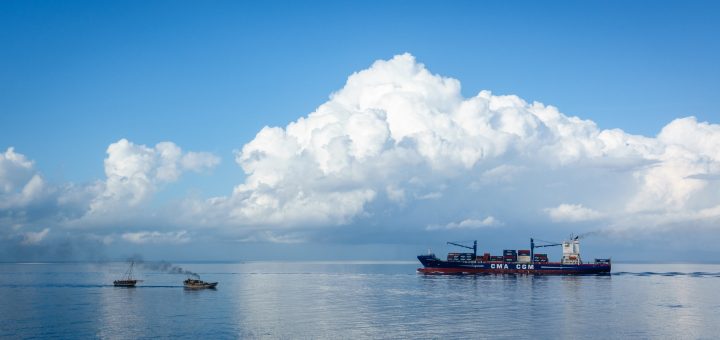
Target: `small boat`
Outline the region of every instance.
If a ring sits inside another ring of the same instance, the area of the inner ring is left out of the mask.
[[[138,280],[133,277],[133,273],[134,261],[131,261],[130,266],[121,279],[113,281],[114,286],[119,287],[135,287],[135,286],[137,282],[141,282],[143,280]]]
[[[194,279],[188,278],[183,283],[185,288],[190,289],[213,289],[217,286],[218,282],[206,282],[198,279]]]

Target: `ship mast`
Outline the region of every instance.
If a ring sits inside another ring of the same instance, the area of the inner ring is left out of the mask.
[[[134,265],[134,261],[131,261],[130,267],[128,269],[125,274],[123,278],[125,280],[132,280],[132,274]]]

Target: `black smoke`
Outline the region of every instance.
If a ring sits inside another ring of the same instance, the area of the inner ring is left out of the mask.
[[[151,261],[144,261],[140,255],[135,255],[128,259],[128,262],[133,261],[137,265],[147,270],[154,271],[162,272],[172,274],[177,274],[184,275],[198,279],[201,277],[197,273],[190,271],[166,261],[157,261],[159,262]]]

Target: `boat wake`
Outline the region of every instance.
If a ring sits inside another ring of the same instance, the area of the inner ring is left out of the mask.
[[[35,284],[37,285],[29,284],[0,284],[0,288],[121,288],[112,284],[61,284]],[[146,288],[182,288],[182,285],[138,285],[131,288],[137,289]]]
[[[680,272],[613,272],[612,275],[615,276],[621,276],[625,275],[632,276],[661,276],[672,277],[676,276],[699,277],[720,277],[720,272],[686,272],[688,273]]]

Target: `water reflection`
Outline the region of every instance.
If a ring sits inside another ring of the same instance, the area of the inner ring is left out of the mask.
[[[717,277],[689,273],[719,273],[720,266],[620,265],[616,268],[623,273],[658,273],[641,276],[633,274],[606,276],[542,276],[488,275],[467,276],[417,275],[414,264],[320,263],[248,263],[244,264],[192,264],[188,269],[201,273],[203,279],[221,282],[216,290],[184,290],[181,283],[185,277],[163,273],[143,273],[145,282],[133,289],[111,287],[114,269],[99,269],[76,264],[37,267],[0,265],[0,337],[121,338],[155,337],[242,338],[498,338],[514,337],[551,338],[710,338],[720,333],[720,296],[712,293],[720,283]]]
[[[144,305],[144,299],[138,297],[138,288],[132,287],[119,287],[109,286],[100,290],[100,294],[98,304],[100,308],[98,315],[98,330],[97,335],[102,338],[109,338],[121,334],[133,337],[138,337],[142,335],[139,331],[147,327],[144,316],[146,312]],[[110,270],[103,278],[104,282],[112,283],[118,277],[112,275]],[[118,267],[116,272],[120,272],[119,263],[112,267]]]

